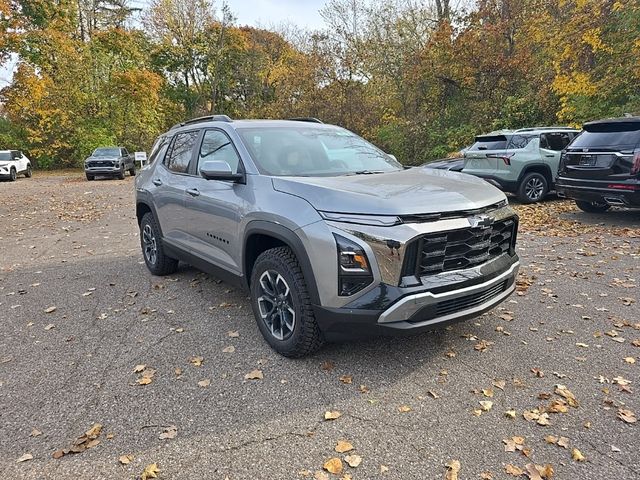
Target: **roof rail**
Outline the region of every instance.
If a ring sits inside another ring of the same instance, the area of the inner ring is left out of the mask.
[[[523,132],[539,130],[563,130],[565,129],[576,130],[575,128],[566,126],[546,126],[544,127],[529,127],[517,129],[513,132]]]
[[[324,123],[320,120],[316,118],[312,117],[293,117],[295,118],[290,118],[287,120],[293,121],[297,121],[313,123],[317,123],[321,124]]]
[[[170,128],[173,129],[178,128],[187,125],[204,122],[218,121],[231,123],[233,121],[229,116],[225,115],[208,115],[210,116],[205,116],[194,118],[174,125]]]

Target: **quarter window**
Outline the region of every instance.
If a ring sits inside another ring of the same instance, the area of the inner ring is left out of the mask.
[[[198,132],[195,131],[177,134],[171,149],[171,153],[165,158],[165,164],[169,170],[178,173],[188,173],[190,163],[192,156],[192,151],[198,137]]]
[[[207,161],[224,161],[230,165],[232,173],[237,173],[239,168],[240,160],[231,140],[226,134],[218,130],[206,130],[199,153],[198,166],[198,174],[203,163]]]

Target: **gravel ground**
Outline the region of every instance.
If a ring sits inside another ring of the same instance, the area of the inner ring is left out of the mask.
[[[311,358],[290,361],[272,352],[259,335],[246,294],[183,264],[177,274],[163,278],[150,276],[142,261],[134,209],[133,179],[87,182],[78,174],[66,173],[0,183],[0,479],[138,479],[147,465],[156,464],[159,479],[445,479],[448,463],[460,479],[535,478],[535,464],[546,477],[553,468],[553,479],[640,479],[639,423],[631,423],[640,412],[640,321],[637,284],[640,273],[640,213],[616,211],[593,217],[575,210],[570,202],[553,200],[534,206],[517,206],[523,218],[518,247],[523,265],[518,294],[490,313],[444,330],[406,338],[328,345]],[[339,476],[323,471],[323,464],[334,456],[343,461]],[[333,449],[340,440],[349,441],[354,450],[339,454]],[[353,469],[343,459],[348,455],[361,457],[361,463]],[[247,380],[246,373],[261,370],[263,379]],[[324,420],[325,411],[341,412],[336,420]],[[76,442],[82,452],[65,454]],[[78,439],[95,425],[92,436]]]

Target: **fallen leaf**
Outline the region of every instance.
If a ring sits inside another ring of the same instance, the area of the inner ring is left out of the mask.
[[[48,331],[56,327],[55,326],[54,324],[49,324],[43,328]]]
[[[380,472],[381,474],[385,473],[389,471],[389,467],[385,465],[380,465]]]
[[[566,386],[559,384],[555,386],[555,393],[565,398],[571,407],[578,408],[579,404],[576,398],[572,392],[568,390]]]
[[[524,474],[525,472],[521,469],[518,467],[511,464],[507,464],[505,467],[505,472],[511,475],[516,476],[520,476]]]
[[[159,435],[158,439],[172,439],[176,437],[177,435],[177,426],[173,425],[166,427],[163,432]]]
[[[244,375],[245,380],[259,380],[263,379],[263,373],[260,369],[256,369]]]
[[[239,331],[230,331],[228,332],[227,332],[229,337],[234,338],[238,338],[240,336]]]
[[[335,366],[334,362],[330,361],[326,361],[321,364],[321,369],[325,371],[332,371],[335,367]]]
[[[487,412],[491,410],[493,405],[493,402],[489,401],[481,401],[479,402],[483,411]]]
[[[118,460],[121,464],[126,465],[130,463],[134,459],[133,455],[121,455]]]
[[[43,311],[48,314],[51,313],[52,313],[57,310],[57,307],[55,306],[50,306]]]
[[[620,408],[617,413],[617,417],[625,422],[630,424],[638,422],[636,416],[634,412],[628,409],[626,409]]]
[[[25,453],[16,460],[16,463],[21,463],[33,459],[33,455],[29,453]]]
[[[572,459],[576,461],[581,462],[585,461],[585,457],[583,455],[577,448],[573,448],[572,453]]]
[[[324,415],[324,419],[327,420],[334,420],[338,418],[342,415],[341,412],[337,411],[326,411]]]
[[[636,361],[635,357],[625,357],[624,360],[626,363],[631,364],[635,364],[636,362]]]
[[[316,471],[314,475],[314,480],[329,480],[329,475],[322,471]]]
[[[402,413],[406,413],[411,411],[412,410],[411,407],[410,407],[406,405],[402,405],[398,407],[398,411]]]
[[[36,437],[41,435],[42,433],[42,432],[35,428],[33,428],[30,434],[31,437]]]
[[[337,453],[345,453],[354,449],[353,445],[350,443],[346,441],[341,440],[337,442],[337,444],[334,449]]]
[[[157,475],[160,471],[156,463],[152,463],[154,464],[147,465],[144,470],[141,476],[141,480],[147,480],[151,478],[157,478]]]
[[[445,464],[447,469],[445,477],[445,480],[458,480],[458,474],[461,468],[461,463],[457,460],[453,460]]]
[[[362,461],[362,457],[356,454],[351,454],[353,455],[348,455],[344,457],[345,462],[352,468],[356,468],[360,465]]]
[[[481,480],[493,480],[494,477],[493,476],[492,472],[488,471],[483,471],[485,472],[481,472],[480,476]]]
[[[146,367],[146,365],[142,364],[135,366],[133,372],[135,373],[139,373],[143,371]]]
[[[343,375],[339,377],[339,379],[340,381],[345,384],[351,384],[352,382],[352,376],[350,375]]]
[[[509,418],[515,419],[516,417],[516,411],[514,410],[509,410],[505,412],[505,416]]]
[[[203,388],[206,387],[210,386],[211,382],[211,380],[209,379],[205,379],[198,382],[198,386],[203,387]]]
[[[235,352],[235,347],[232,345],[226,347],[222,350],[223,352],[224,353],[231,353]]]
[[[329,472],[330,473],[335,474],[339,474],[343,471],[343,466],[342,461],[338,458],[334,457],[329,459],[324,463],[323,468]]]
[[[202,364],[204,360],[203,357],[199,356],[192,356],[189,361],[195,366],[200,367]]]

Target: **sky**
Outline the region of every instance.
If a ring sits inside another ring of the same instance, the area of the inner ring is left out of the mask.
[[[234,15],[238,25],[260,26],[266,28],[280,25],[284,23],[290,23],[297,26],[313,29],[321,28],[323,24],[319,11],[328,0],[226,0]],[[11,81],[12,73],[17,60],[14,56],[8,63],[0,67],[0,88],[7,85]],[[147,5],[149,0],[130,0],[130,5],[143,8]],[[216,5],[222,5],[222,0],[217,0]]]

